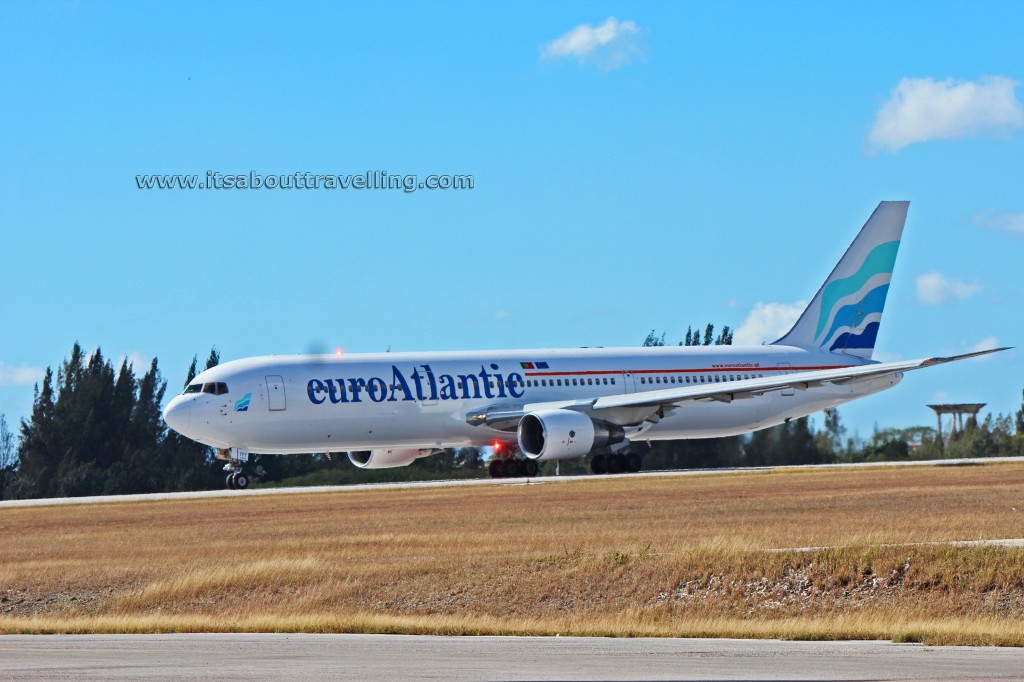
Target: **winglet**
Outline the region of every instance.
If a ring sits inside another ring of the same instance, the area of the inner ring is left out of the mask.
[[[923,366],[931,366],[966,359],[982,356],[1003,351],[1010,350],[1014,347],[1000,347],[997,348],[971,352],[969,353],[945,357],[929,358],[923,364]]]

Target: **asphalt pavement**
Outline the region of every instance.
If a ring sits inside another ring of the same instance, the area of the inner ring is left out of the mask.
[[[175,635],[0,635],[0,680],[260,680],[277,679],[318,680],[443,680],[455,682],[478,680],[1024,680],[1024,649],[985,647],[939,647],[872,641],[834,642],[794,642],[771,640],[538,637],[452,637],[383,635],[249,634],[185,634]]]

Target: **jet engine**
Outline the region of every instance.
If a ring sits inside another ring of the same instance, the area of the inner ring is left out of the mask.
[[[623,442],[625,436],[622,427],[608,422],[593,419],[585,414],[571,410],[561,409],[553,409],[527,413],[519,422],[517,435],[520,448],[527,457],[538,460],[577,458],[584,456],[594,449]]]
[[[347,455],[350,462],[355,466],[362,469],[377,469],[401,467],[411,464],[415,459],[434,453],[435,449],[393,449],[382,448],[373,450],[357,451],[349,451]]]

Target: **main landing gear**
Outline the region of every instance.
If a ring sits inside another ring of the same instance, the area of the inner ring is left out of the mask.
[[[597,474],[617,474],[627,472],[633,473],[641,471],[642,463],[640,456],[635,453],[627,452],[628,453],[608,454],[599,454],[592,457],[590,465],[592,473]]]
[[[517,459],[512,457],[501,459],[492,459],[488,466],[489,473],[492,478],[537,477],[539,470],[539,465],[535,460],[529,459]]]

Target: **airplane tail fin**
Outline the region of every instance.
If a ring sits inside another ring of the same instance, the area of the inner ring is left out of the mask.
[[[842,353],[865,359],[871,359],[909,205],[906,201],[882,201],[878,206],[791,330],[772,344]]]

